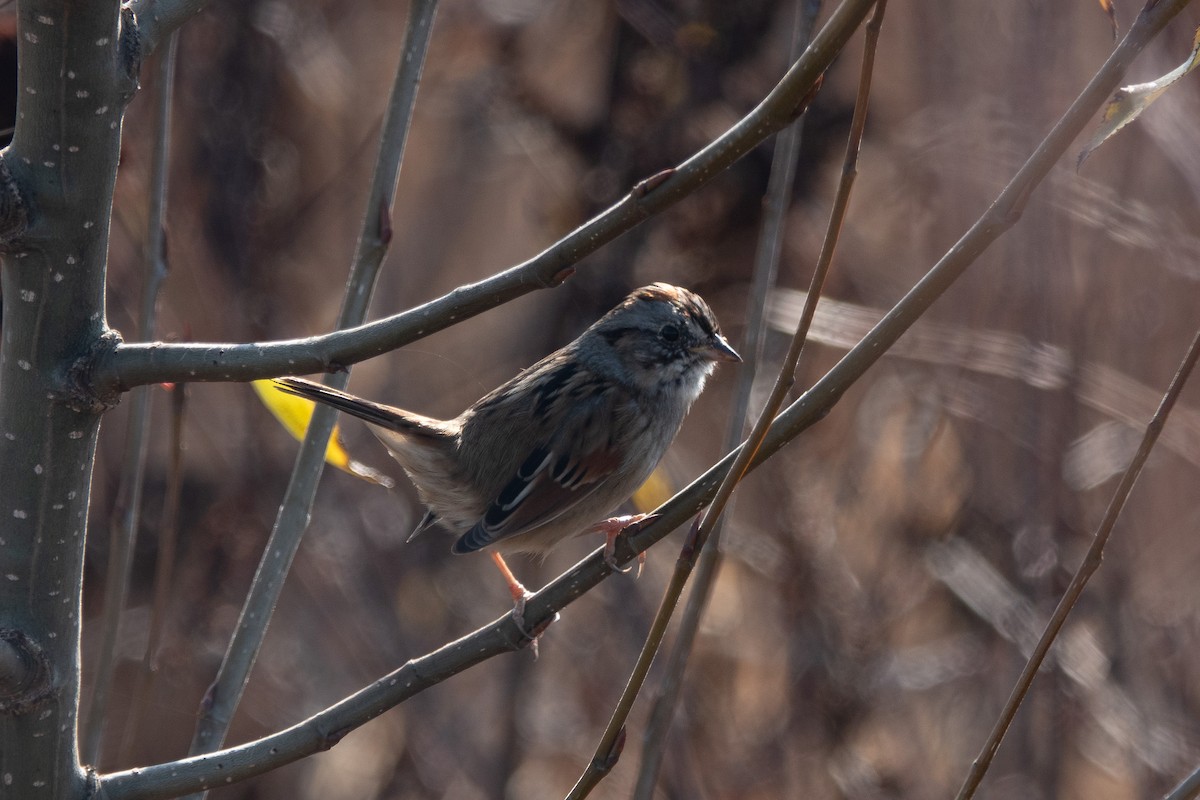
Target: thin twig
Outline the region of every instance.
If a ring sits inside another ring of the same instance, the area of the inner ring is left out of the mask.
[[[803,109],[817,81],[872,6],[874,0],[843,0],[804,54],[760,104],[724,134],[683,163],[639,183],[627,196],[530,260],[407,311],[361,326],[310,338],[249,344],[128,343],[92,355],[86,367],[77,371],[91,381],[90,390],[100,397],[108,397],[137,385],[168,381],[237,381],[335,370],[400,347],[530,292],[558,285],[572,273],[575,262],[697,189],[773,133],[791,123]]]
[[[167,493],[158,530],[159,536],[152,609],[145,653],[133,689],[118,758],[119,763],[127,761],[146,712],[147,702],[157,664],[159,645],[171,588],[178,528],[178,513],[182,483],[182,430],[185,384],[174,384],[169,389],[172,400],[170,464]],[[156,141],[152,174],[156,176],[151,197],[151,207],[165,205],[166,177],[169,165],[169,141],[175,66],[177,58],[178,34],[172,33],[161,59],[158,80],[158,115],[156,126],[159,133]],[[153,279],[161,283],[169,272],[169,261],[164,211],[158,227],[150,231],[147,251],[157,254],[153,263]]]
[[[978,788],[1048,652],[1091,577],[1100,566],[1104,549],[1119,516],[1169,415],[1200,356],[1200,330],[1194,337],[1157,410],[1147,425],[1139,447],[1116,489],[1090,546],[1028,660],[988,738],[957,796],[959,800],[969,800]]]
[[[831,211],[829,225],[808,293],[811,306],[802,316],[771,393],[752,430],[699,524],[686,539],[673,573],[638,659],[593,758],[568,796],[568,800],[580,800],[588,795],[613,766],[615,759],[609,757],[645,680],[698,556],[767,433],[775,416],[795,382],[794,375],[816,304],[827,275],[841,230],[856,170],[857,157],[865,120],[875,48],[887,0],[879,0],[868,24],[861,79],[842,175]]]
[[[84,764],[96,764],[99,759],[103,730],[116,664],[116,648],[122,615],[127,597],[140,516],[150,422],[150,387],[142,386],[134,393],[126,434],[124,459],[110,526],[110,540],[101,626],[101,638],[94,688],[81,741],[81,759]],[[158,295],[166,275],[165,244],[165,220],[169,172],[170,128],[177,37],[172,35],[158,65],[157,81],[155,139],[152,156],[146,245],[144,255],[146,270],[139,320],[139,335],[146,340],[154,339]]]
[[[765,337],[765,312],[768,294],[774,287],[794,182],[805,116],[778,135],[764,202],[764,219],[755,258],[746,314],[745,339],[740,349],[744,359],[739,369],[733,409],[730,414],[724,449],[728,451],[741,442],[748,424],[748,409]],[[720,542],[725,516],[712,531],[710,544],[702,553],[675,640],[668,652],[661,682],[655,697],[643,737],[639,772],[633,795],[634,800],[649,800],[653,795],[686,668],[705,608],[719,572],[721,561]],[[821,6],[820,0],[797,0],[789,59],[795,61],[806,47]]]
[[[167,474],[167,490],[161,515],[152,604],[145,653],[130,697],[129,712],[119,753],[119,762],[128,763],[137,736],[142,728],[159,663],[160,645],[170,599],[172,595],[174,566],[176,556],[183,477],[183,426],[186,401],[186,384],[178,383],[170,387],[171,414],[170,459]]]
[[[272,613],[309,518],[336,412],[331,407],[316,407],[270,537],[217,676],[204,698],[190,751],[192,755],[210,752],[221,747],[261,646]],[[374,284],[391,239],[390,214],[417,92],[437,8],[437,0],[417,0],[412,3],[395,82],[382,128],[380,150],[338,326],[342,328],[359,324],[365,316]],[[329,377],[328,384],[343,389],[349,376],[345,373]]]

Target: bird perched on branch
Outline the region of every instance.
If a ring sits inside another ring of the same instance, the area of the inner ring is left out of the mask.
[[[457,536],[452,552],[466,553],[488,548],[504,574],[515,602],[518,622],[527,592],[507,568],[500,553],[544,553],[560,541],[590,530],[606,534],[606,558],[612,566],[614,538],[642,516],[605,519],[649,477],[679,430],[684,417],[718,361],[740,361],[704,300],[685,289],[658,282],[635,291],[575,339],[477,401],[453,420],[441,420],[363,399],[301,378],[277,378],[281,390],[321,402],[365,420],[411,479],[428,511],[413,535],[436,523]]]

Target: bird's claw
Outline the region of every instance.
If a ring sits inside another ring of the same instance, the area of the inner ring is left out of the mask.
[[[511,616],[521,635],[529,641],[529,648],[535,660],[539,658],[539,650],[538,643],[540,638],[552,623],[560,619],[560,614],[556,612],[552,618],[532,628],[528,626],[524,618],[524,611],[527,598],[532,597],[532,593],[526,591],[519,597],[514,597],[514,606],[511,612]]]
[[[514,605],[510,615],[522,635],[528,638],[533,638],[527,628],[524,618],[524,612],[527,600],[532,594],[526,591],[519,596],[514,596]]]
[[[641,525],[656,519],[658,515],[654,514],[638,514],[614,517],[595,524],[591,530],[605,534],[606,540],[603,555],[605,561],[615,572],[628,573],[633,567],[621,567],[617,562],[615,556],[615,545],[617,537],[632,527]],[[635,577],[640,577],[646,560],[646,555],[644,551],[638,554],[638,569]]]
[[[604,560],[615,572],[626,574],[633,569],[631,566],[622,567],[617,561],[615,557],[615,538],[607,541],[604,553]],[[637,571],[635,575],[635,579],[641,576],[646,560],[646,553],[643,551],[638,554],[637,563]]]

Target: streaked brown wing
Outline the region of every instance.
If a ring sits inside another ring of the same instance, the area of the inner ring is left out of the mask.
[[[617,412],[618,392],[609,390],[593,400],[588,409],[577,407],[567,417],[569,424],[551,432],[547,440],[536,444],[476,524],[455,543],[453,550],[457,553],[471,552],[545,524],[567,511],[597,490],[621,467],[623,455],[617,447],[619,421]]]

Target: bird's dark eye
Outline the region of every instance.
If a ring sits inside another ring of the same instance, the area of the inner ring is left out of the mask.
[[[676,342],[680,337],[680,333],[679,329],[676,325],[667,323],[660,330],[659,335],[662,340],[668,342]]]

